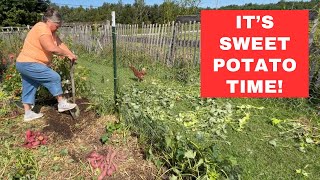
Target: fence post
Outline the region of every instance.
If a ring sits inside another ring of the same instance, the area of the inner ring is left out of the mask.
[[[116,29],[115,24],[115,11],[112,11],[112,30],[113,46],[113,61],[114,77],[114,98],[116,111],[117,109],[118,111],[117,106],[117,95],[118,91],[117,93],[118,88],[117,83],[117,73],[116,56],[116,36],[115,27]]]

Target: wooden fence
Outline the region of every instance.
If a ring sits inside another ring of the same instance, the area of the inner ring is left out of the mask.
[[[179,23],[172,22],[165,24],[116,24],[117,46],[119,57],[124,58],[129,56],[134,57],[146,56],[156,61],[160,61],[170,66],[177,63],[186,62],[191,65],[198,65],[200,61],[200,22]],[[106,22],[105,24],[87,25],[89,24],[80,25],[80,24],[64,26],[59,29],[60,35],[64,41],[70,39],[75,44],[83,45],[87,51],[91,52],[100,53],[104,51],[111,52],[112,46],[112,34],[110,22]],[[0,31],[0,38],[5,39],[10,39],[12,35],[18,34],[21,39],[23,39],[30,28],[29,26],[27,27],[3,27]]]
[[[170,66],[182,62],[186,62],[191,65],[198,65],[200,61],[200,22],[179,23],[171,22],[166,24],[118,24],[116,26],[117,47],[120,53],[120,57],[128,57],[127,55],[135,57],[143,55],[156,61],[160,61]],[[110,52],[112,48],[112,30],[109,20],[104,24],[95,24],[91,25],[87,24],[69,24],[60,28],[59,31],[61,38],[65,41],[69,39],[75,44],[83,45],[87,51],[91,52],[100,53],[104,51]],[[29,26],[25,27],[4,27],[0,28],[0,38],[7,40],[12,41],[13,37],[19,37],[21,40],[25,38],[26,32],[32,27]]]
[[[183,61],[193,65],[199,64],[200,60],[200,22],[191,22],[183,24],[171,22],[166,24],[144,24],[140,25],[136,24],[117,24],[116,27],[117,47],[121,49],[121,54],[123,54],[135,56],[144,55],[156,61],[161,61],[167,65],[171,65],[179,63]],[[109,51],[112,46],[112,31],[110,23],[94,25],[80,25],[63,27],[59,30],[61,35],[64,39],[71,38],[73,42],[83,45],[89,52],[94,52],[98,53],[102,51]]]

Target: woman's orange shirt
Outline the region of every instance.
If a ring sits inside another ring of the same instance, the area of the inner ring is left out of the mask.
[[[51,63],[52,57],[52,53],[46,50],[41,46],[40,41],[40,37],[43,35],[50,35],[52,38],[54,43],[56,44],[56,39],[52,32],[50,30],[48,26],[43,22],[38,22],[38,23],[34,25],[27,35],[21,52],[17,58],[17,62],[35,62],[44,64],[48,65]]]

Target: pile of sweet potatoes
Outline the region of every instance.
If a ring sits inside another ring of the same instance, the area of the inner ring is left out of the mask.
[[[100,177],[99,175],[98,180],[102,180],[105,176],[110,176],[116,171],[117,167],[115,163],[114,164],[114,159],[117,153],[117,152],[110,147],[107,147],[107,155],[102,155],[98,153],[95,151],[91,152],[87,157],[87,159],[91,165],[94,169],[99,168],[101,172]]]
[[[27,129],[25,137],[25,141],[23,145],[24,147],[31,148],[35,148],[41,145],[45,145],[47,143],[48,137],[40,132],[28,130]]]

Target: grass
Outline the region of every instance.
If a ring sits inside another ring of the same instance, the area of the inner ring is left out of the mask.
[[[103,58],[99,57],[94,57],[88,54],[81,54],[79,59],[78,64],[87,68],[90,70],[89,80],[94,88],[99,92],[103,92],[108,98],[112,99],[114,90],[114,72],[112,62],[112,58],[108,57]],[[131,85],[139,83],[139,86],[147,87],[151,81],[156,80],[160,80],[165,82],[173,86],[179,82],[173,81],[174,75],[172,75],[173,71],[168,68],[161,67],[157,64],[152,64],[141,59],[139,63],[140,59],[136,60],[133,64],[136,68],[141,69],[145,64],[149,63],[149,65],[146,65],[147,74],[144,81],[138,82],[137,80],[128,66],[123,66],[122,63],[126,57],[119,57],[121,62],[117,62],[117,72],[118,86],[120,91],[122,86]]]
[[[227,138],[224,140],[217,140],[217,146],[220,154],[231,161],[233,166],[240,170],[241,179],[319,179],[320,165],[320,158],[319,137],[314,139],[315,143],[307,143],[305,138],[310,137],[311,131],[303,131],[308,128],[313,129],[314,134],[319,136],[319,123],[318,112],[303,99],[266,99],[242,98],[224,99],[220,98],[215,100],[224,103],[228,102],[234,105],[250,105],[256,107],[264,107],[264,109],[250,109],[250,118],[248,122],[244,124],[242,131],[236,131],[239,124],[236,120],[227,128]],[[76,142],[58,142],[56,146],[44,147],[31,152],[18,146],[23,143],[23,133],[26,129],[33,128],[40,128],[42,127],[34,124],[20,124],[21,119],[0,120],[0,160],[0,177],[9,177],[17,173],[33,175],[31,179],[39,177],[53,176],[61,174],[61,169],[66,168],[81,174],[85,177],[93,174],[87,166],[79,167],[72,163],[70,157],[61,154],[62,150],[75,146]],[[136,81],[130,69],[126,66],[122,66],[123,61],[118,62],[118,71],[119,89],[121,90],[123,85],[133,85],[142,86],[146,88],[154,81],[160,81],[167,85],[168,88],[178,86],[184,86],[186,95],[191,91],[199,91],[198,73],[193,75],[184,77],[175,70],[171,70],[160,65],[147,62],[142,59],[140,63],[134,63],[140,68],[145,65],[148,73],[144,81],[140,82]],[[87,67],[91,70],[89,77],[92,84],[97,92],[101,92],[105,95],[103,101],[113,101],[113,75],[112,60],[108,58],[95,57],[87,54],[83,54],[78,61],[79,65]],[[175,109],[178,113],[189,109],[188,105],[182,101]],[[183,80],[185,78],[194,78],[194,81],[186,84],[180,83],[177,79]],[[298,130],[293,130],[291,122],[299,122],[300,126]],[[278,125],[272,125],[272,117],[283,121]],[[77,149],[83,153],[87,152],[91,147],[85,147],[88,149]],[[64,162],[70,162],[72,166],[65,166]],[[301,152],[301,147],[303,147],[305,152]],[[285,131],[290,131],[282,135]],[[65,177],[70,177],[73,175],[69,175]],[[19,162],[22,162],[19,167]]]
[[[104,91],[109,92],[113,92],[113,71],[112,67],[104,65],[93,63],[89,61],[85,61],[87,57],[81,57],[79,61],[78,60],[79,65],[86,67],[90,69],[90,73],[89,80],[94,86],[94,88],[98,91],[102,92]],[[113,94],[111,93],[107,93],[111,95]]]
[[[227,137],[226,141],[217,141],[220,151],[223,156],[233,160],[233,164],[241,170],[241,175],[242,179],[304,179],[306,178],[315,179],[319,178],[320,166],[320,159],[316,157],[320,154],[319,145],[306,143],[304,135],[298,140],[299,132],[294,132],[288,133],[284,136],[280,134],[289,129],[282,129],[272,124],[270,119],[275,118],[282,120],[292,120],[297,122],[307,120],[319,136],[319,122],[317,112],[313,107],[308,104],[305,99],[258,99],[248,98],[238,99],[215,99],[224,103],[229,102],[236,105],[250,105],[258,107],[265,107],[261,110],[255,109],[250,111],[251,114],[250,119],[244,126],[243,131],[236,131],[233,127],[239,124],[234,124],[228,127]],[[113,71],[111,63],[104,65],[92,63],[89,59],[82,59],[78,63],[92,69],[91,79],[95,87],[100,91],[105,91],[111,98],[113,95]],[[138,85],[148,87],[151,81],[156,79],[166,83],[170,87],[183,84],[176,81],[176,74],[166,68],[152,64],[147,65],[148,73],[145,80]],[[120,90],[122,85],[128,85],[138,83],[137,81],[133,80],[134,76],[128,67],[119,66],[118,73],[119,84]],[[186,85],[186,88],[193,88],[200,89],[197,85],[194,86]],[[305,147],[305,152],[298,151],[301,146]],[[104,76],[104,83],[101,83],[101,76]],[[182,107],[181,110],[187,107]]]
[[[231,130],[228,131],[228,136],[227,141],[229,141],[230,145],[220,143],[221,150],[226,155],[234,158],[243,171],[243,179],[294,179],[301,178],[304,176],[296,173],[296,170],[303,169],[306,167],[305,172],[310,173],[309,177],[312,179],[318,178],[320,159],[316,158],[320,151],[319,147],[312,147],[304,153],[299,151],[297,142],[292,139],[284,139],[279,137],[280,130],[268,123],[268,118],[264,119],[258,116],[251,119],[244,131],[245,132],[238,132]],[[275,139],[277,144],[276,147],[270,144],[269,142]]]
[[[261,120],[253,119],[257,121],[250,124],[247,131],[242,133],[231,131],[230,132],[227,139],[232,145],[221,145],[221,151],[225,153],[226,156],[234,157],[238,164],[241,168],[243,173],[242,175],[243,179],[292,179],[303,178],[303,174],[297,174],[296,171],[303,168],[309,175],[309,179],[318,179],[320,159],[315,157],[320,153],[319,148],[313,148],[305,153],[300,152],[295,146],[295,142],[282,140],[278,141],[279,146],[275,147],[268,143],[270,140],[277,137],[276,129],[268,127],[268,125],[262,125]]]
[[[243,171],[242,175],[243,179],[301,179],[309,177],[311,179],[317,179],[319,174],[320,166],[320,159],[316,158],[320,151],[318,145],[310,145],[298,140],[295,133],[288,133],[286,137],[279,135],[285,131],[280,128],[272,125],[271,118],[296,120],[302,124],[306,119],[310,126],[319,128],[319,124],[317,112],[313,108],[306,104],[303,99],[287,100],[297,104],[300,103],[300,106],[294,106],[294,104],[288,104],[284,103],[284,100],[270,99],[231,99],[232,102],[238,104],[250,104],[256,106],[262,106],[266,108],[262,110],[257,110],[253,112],[249,122],[245,125],[245,129],[241,132],[234,131],[229,128],[227,141],[231,144],[221,143],[219,144],[222,152],[226,155],[234,158]],[[299,151],[300,145],[306,145],[306,152]],[[277,143],[274,145],[270,144],[273,141]],[[300,170],[306,174],[299,173]],[[319,134],[319,129],[317,129],[317,133]]]
[[[0,123],[1,127],[0,132],[0,140],[1,138],[0,147],[1,151],[0,152],[0,159],[1,157],[0,165],[1,169],[0,170],[0,177],[8,177],[16,175],[16,178],[23,175],[28,174],[31,179],[36,179],[39,174],[38,164],[36,160],[34,155],[27,150],[19,147],[18,143],[19,144],[23,144],[23,137],[18,135],[20,131],[21,132],[25,132],[23,131],[32,125],[27,125],[23,127],[18,124],[16,119],[9,119],[7,120],[2,120]]]

